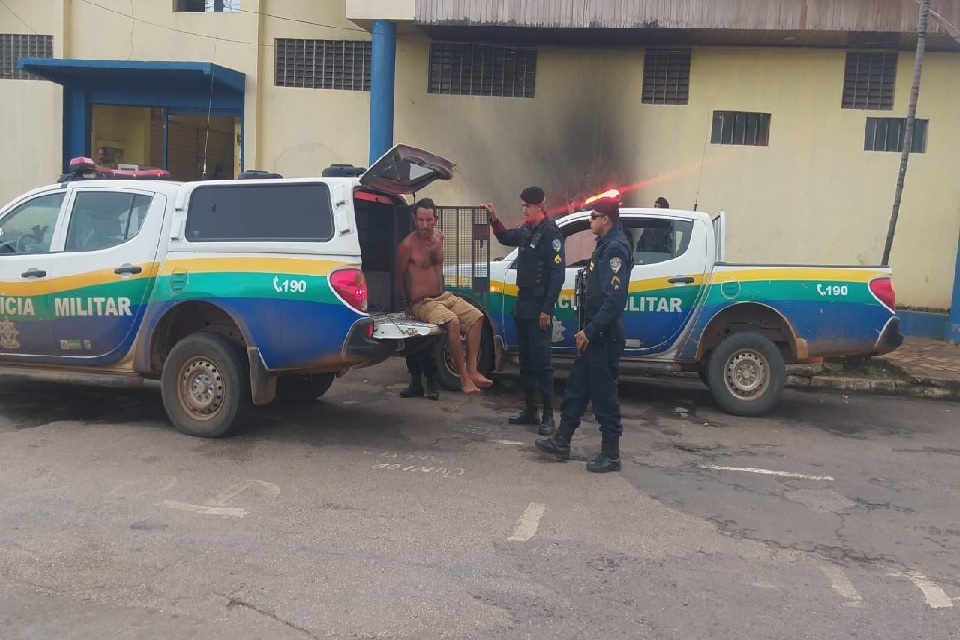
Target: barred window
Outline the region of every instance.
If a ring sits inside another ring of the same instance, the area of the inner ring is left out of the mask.
[[[864,151],[879,151],[902,152],[903,148],[906,129],[906,118],[867,118],[866,123]],[[911,152],[916,153],[926,153],[928,119],[916,119],[914,128]]]
[[[428,92],[440,94],[534,98],[535,86],[537,53],[536,49],[470,44],[433,42],[431,46],[429,82]]]
[[[688,105],[691,61],[691,49],[648,49],[644,56],[644,69],[642,99],[642,103],[647,104],[674,105]]]
[[[276,62],[275,81],[276,86],[359,91],[370,91],[371,78],[372,43],[368,41],[348,41],[285,39],[275,39]]]
[[[29,34],[0,34],[0,79],[40,79],[19,69],[17,64],[21,58],[53,58],[53,36]]]
[[[175,0],[174,7],[174,12],[213,12],[236,13],[241,11],[241,4],[240,0]]]
[[[898,54],[894,52],[847,52],[842,101],[842,108],[856,109],[892,110],[894,103],[894,99]]]
[[[769,139],[771,114],[730,111],[714,111],[713,120],[711,143],[723,145],[769,146]]]

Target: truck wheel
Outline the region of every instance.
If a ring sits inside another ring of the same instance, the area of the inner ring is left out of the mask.
[[[277,381],[277,397],[281,402],[295,404],[310,403],[322,396],[330,389],[336,374],[330,373],[328,374],[298,375],[294,374],[280,375]]]
[[[164,364],[161,376],[161,387],[163,402],[169,418],[180,431],[191,436],[215,438],[224,435],[232,426],[240,408],[250,396],[246,363],[239,348],[226,337],[218,334],[202,332],[187,336],[177,343],[170,352]]]
[[[438,372],[438,384],[446,390],[458,392],[461,390],[459,374],[450,352],[446,334],[434,346]],[[492,330],[484,318],[484,325],[482,329],[478,368],[483,375],[488,376],[493,371],[495,358]],[[464,341],[463,345],[464,353],[466,352],[466,346]]]
[[[763,335],[752,332],[739,332],[731,334],[721,342],[711,356],[708,369],[708,385],[714,398],[723,409],[734,415],[754,417],[762,415],[775,406],[782,396],[786,375],[785,365],[781,353],[773,342]]]

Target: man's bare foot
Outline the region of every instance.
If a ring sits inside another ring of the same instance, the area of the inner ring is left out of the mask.
[[[470,378],[476,386],[482,389],[490,388],[493,384],[493,382],[478,372],[472,372],[468,374]]]
[[[472,381],[469,375],[460,375],[461,389],[463,393],[469,395],[478,393],[479,389],[476,384]]]

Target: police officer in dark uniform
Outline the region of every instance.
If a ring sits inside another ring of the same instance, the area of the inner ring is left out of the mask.
[[[422,397],[435,401],[439,400],[439,393],[437,385],[438,365],[431,347],[427,347],[412,355],[406,356],[406,365],[411,377],[411,382],[407,388],[399,392],[399,396],[403,398]],[[425,388],[423,382],[424,377],[426,381]]]
[[[590,400],[602,434],[601,453],[586,466],[590,472],[602,473],[620,470],[619,439],[622,434],[622,427],[618,388],[619,361],[625,346],[625,336],[622,316],[625,308],[632,265],[633,250],[619,223],[619,200],[606,197],[591,204],[591,230],[599,237],[589,265],[578,276],[577,288],[580,331],[576,335],[577,354],[569,377],[561,407],[561,422],[554,437],[535,441],[538,449],[563,461],[569,459],[571,439]]]
[[[535,186],[522,190],[521,197],[525,223],[518,228],[507,230],[499,219],[494,204],[484,204],[489,214],[493,232],[502,245],[519,247],[517,271],[518,298],[514,307],[514,317],[518,335],[521,382],[524,390],[525,406],[521,412],[509,418],[511,424],[539,424],[538,435],[549,436],[554,432],[553,404],[554,376],[551,358],[554,310],[563,285],[565,265],[562,234],[554,221],[548,218],[543,207],[544,190]],[[538,415],[536,396],[538,389],[541,395],[543,411],[542,418]]]

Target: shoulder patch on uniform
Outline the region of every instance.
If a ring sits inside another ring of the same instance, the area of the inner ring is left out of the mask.
[[[560,250],[562,245],[560,239],[554,239],[552,243],[552,246],[555,252],[559,253]]]
[[[613,257],[610,261],[610,266],[614,273],[617,273],[621,269],[623,262],[620,257]]]
[[[618,276],[613,276],[612,280],[611,278],[611,283],[616,291],[618,291],[620,287],[621,282]]]
[[[554,259],[554,263],[559,265],[559,264],[563,263],[559,254],[557,254]]]

